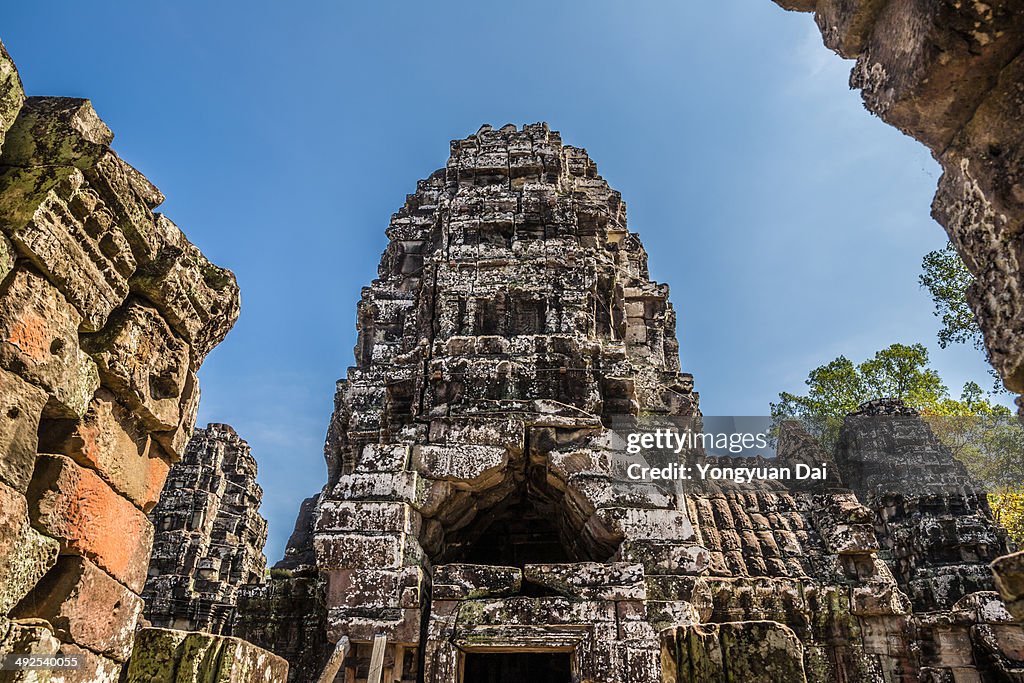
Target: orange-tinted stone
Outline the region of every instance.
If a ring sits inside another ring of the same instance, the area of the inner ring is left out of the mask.
[[[157,502],[170,466],[161,449],[153,444],[148,432],[137,424],[129,411],[121,405],[111,393],[101,389],[91,403],[86,415],[79,422],[69,425],[69,431],[55,429],[43,436],[40,448],[46,452],[59,453],[73,458],[77,463],[94,470],[117,491],[127,497],[146,512],[150,512]]]
[[[45,618],[55,629],[62,641],[71,642],[121,661],[126,660],[131,651],[134,630],[143,605],[142,600],[87,559],[76,556],[62,556],[56,565],[13,613],[16,618]]]
[[[182,404],[187,402],[183,394],[190,374],[190,348],[173,333],[158,311],[139,300],[131,300],[114,313],[105,328],[99,333],[82,336],[82,346],[96,362],[104,385],[130,407],[148,429],[162,431],[178,428],[182,415]]]
[[[60,541],[62,553],[85,556],[137,593],[141,592],[146,576],[153,533],[152,526],[144,514],[128,500],[118,494],[95,473],[79,466],[68,457],[57,455],[40,455],[29,495],[32,522],[38,529]]]
[[[59,407],[70,416],[82,415],[99,384],[96,365],[79,347],[78,330],[82,317],[52,285],[33,270],[19,268],[9,279],[6,287],[0,294],[0,365],[45,390],[54,398],[53,408]]]

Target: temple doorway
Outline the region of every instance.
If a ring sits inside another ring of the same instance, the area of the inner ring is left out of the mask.
[[[497,653],[469,653],[465,655],[464,670],[461,683],[572,683],[571,662],[571,652],[499,652]]]

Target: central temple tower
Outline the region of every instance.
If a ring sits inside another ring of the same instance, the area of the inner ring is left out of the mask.
[[[691,376],[680,372],[675,321],[666,286],[650,281],[644,247],[626,225],[624,204],[583,150],[563,145],[558,134],[542,125],[490,128],[453,143],[447,166],[422,182],[391,221],[378,279],[362,292],[355,366],[339,384],[326,444],[329,477],[322,493],[304,503],[286,554],[265,585],[241,588],[235,632],[289,659],[293,680],[359,683],[715,683],[719,681],[847,683],[1014,680],[1024,676],[1023,635],[995,594],[987,563],[1007,551],[1006,534],[993,523],[984,493],[915,411],[892,401],[875,401],[846,419],[836,453],[829,454],[795,422],[779,423],[775,461],[683,452],[670,458],[724,465],[829,465],[829,480],[818,487],[780,481],[683,483],[629,479],[622,429],[700,429],[702,419]],[[340,671],[324,666],[334,643],[351,644]]]
[[[654,632],[622,636],[643,586],[643,567],[620,561],[631,551],[629,543],[686,542],[694,535],[682,501],[649,485],[619,483],[600,444],[611,416],[645,414],[700,415],[691,375],[680,373],[674,314],[666,286],[650,281],[644,247],[626,225],[625,204],[600,176],[584,150],[563,145],[557,132],[541,124],[495,130],[488,125],[467,139],[453,142],[448,166],[422,181],[391,221],[377,281],[364,290],[359,307],[356,365],[340,383],[326,449],[330,477],[315,513],[315,563],[327,578],[328,639],[348,636],[355,645],[355,660],[372,657],[370,642],[382,635],[387,638],[386,666],[413,681],[420,666],[427,682],[455,681],[460,668],[485,666],[525,674],[537,668],[563,667],[589,680],[626,681],[623,666],[657,672],[659,648]],[[539,658],[478,663],[491,652],[526,648]],[[588,599],[575,602],[551,585],[576,587]],[[564,663],[543,664],[545,655],[565,655]]]

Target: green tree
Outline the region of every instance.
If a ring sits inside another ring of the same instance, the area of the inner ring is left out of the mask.
[[[836,444],[842,420],[864,402],[879,398],[896,398],[913,407],[920,409],[935,405],[947,397],[947,389],[936,372],[928,367],[928,350],[921,344],[905,345],[896,343],[876,353],[873,357],[857,365],[843,355],[811,371],[805,383],[809,389],[804,396],[782,391],[779,403],[771,403],[772,418],[794,417],[803,420],[810,431],[820,438],[829,450]]]
[[[988,357],[983,335],[967,299],[967,291],[974,278],[951,243],[947,243],[943,249],[930,252],[924,256],[919,283],[928,290],[935,306],[934,315],[940,319],[942,324],[937,334],[938,341],[941,348],[946,348],[951,344],[969,344]],[[1007,393],[996,371],[990,367],[989,372],[993,379],[993,394]]]
[[[896,398],[917,409],[931,427],[936,436],[986,489],[995,520],[1006,528],[1015,542],[1024,547],[1024,439],[1024,429],[1006,406],[993,402],[977,383],[967,382],[958,398],[952,397],[937,373],[930,368],[927,349],[919,344],[910,345],[894,344],[857,365],[843,355],[811,371],[805,383],[809,390],[803,395],[782,392],[778,403],[771,404],[772,417],[777,422],[785,418],[799,418],[829,451],[834,450],[844,418],[864,402],[880,398]]]
[[[970,383],[965,388],[966,400],[957,401],[946,399],[922,414],[936,435],[966,467],[969,472],[985,488],[995,521],[1006,528],[1012,540],[1019,546],[1024,546],[1024,457],[1024,429],[1006,406],[990,403],[976,384]]]
[[[942,326],[938,333],[939,345],[944,348],[953,343],[970,344],[983,351],[984,347],[983,338],[972,310],[967,300],[967,291],[974,278],[951,243],[947,243],[943,249],[930,252],[924,256],[919,282],[929,291],[935,305],[935,315],[941,319]]]
[[[936,434],[967,467],[973,476],[985,485],[995,520],[1006,528],[1018,546],[1024,546],[1024,457],[1024,429],[1010,418],[1010,410],[998,404],[993,404],[983,397],[981,388],[976,383],[967,383],[960,402],[946,398],[924,414]],[[970,344],[987,356],[983,335],[967,299],[967,291],[974,279],[952,244],[948,243],[943,249],[930,252],[923,259],[920,282],[929,292],[935,305],[935,314],[942,324],[937,336],[940,346],[944,348],[951,344]],[[993,384],[992,395],[1007,393],[998,374],[990,368]]]

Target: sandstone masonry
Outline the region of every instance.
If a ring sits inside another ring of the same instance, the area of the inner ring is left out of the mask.
[[[64,674],[24,674],[34,680],[115,681],[131,651],[153,535],[149,518],[171,464],[178,459],[193,428],[199,395],[196,373],[208,352],[224,338],[238,315],[239,297],[233,274],[210,263],[168,218],[154,211],[164,195],[109,147],[114,136],[85,99],[25,96],[11,57],[0,48],[0,450],[0,653],[80,654],[86,668]],[[5,680],[21,680],[22,674],[4,672]]]
[[[426,681],[493,680],[642,682],[727,680],[890,681],[1002,679],[1024,674],[1020,655],[1024,634],[1000,601],[986,564],[1007,550],[1005,534],[993,525],[983,494],[915,413],[892,401],[869,404],[847,420],[837,453],[827,455],[797,424],[787,423],[779,436],[781,463],[829,462],[836,476],[825,489],[771,483],[709,483],[687,488],[624,480],[616,470],[616,449],[610,427],[622,418],[702,420],[691,376],[681,372],[668,288],[650,281],[640,238],[626,227],[624,204],[583,150],[563,145],[558,134],[542,125],[490,128],[453,143],[448,165],[422,181],[391,222],[378,276],[359,302],[356,365],[340,383],[326,444],[329,480],[319,497],[305,503],[284,561],[270,584],[246,594],[240,616],[247,637],[291,659],[296,680],[314,680],[335,642],[351,645],[337,680]],[[281,618],[268,619],[288,594],[301,596]],[[906,472],[933,472],[908,487]]]
[[[196,429],[181,460],[172,467],[159,502],[148,517],[156,530],[147,581],[142,596],[145,601],[144,615],[154,626],[229,635],[234,618],[237,591],[242,584],[263,584],[266,561],[263,553],[267,532],[267,521],[258,513],[263,491],[256,482],[257,466],[247,443],[227,424],[210,424],[204,429]]]
[[[1010,390],[1024,394],[1024,265],[1020,251],[1024,230],[1024,135],[1020,123],[1024,118],[1024,14],[1016,0],[915,2],[900,0],[774,0],[785,9],[813,12],[827,47],[843,57],[857,60],[850,75],[850,86],[861,90],[866,109],[928,146],[943,169],[931,213],[946,230],[975,279],[968,297],[983,331],[990,359]]]
[[[1024,266],[1021,245],[1024,240],[1024,131],[1020,124],[1024,117],[1024,14],[1016,0],[951,2],[906,2],[894,0],[774,0],[785,9],[814,13],[826,46],[844,58],[857,59],[850,76],[850,87],[861,89],[866,109],[928,146],[944,169],[932,207],[932,216],[943,225],[975,280],[967,295],[984,335],[990,360],[1011,391],[1024,395]],[[995,565],[1005,587],[1024,583],[1024,555]],[[1021,415],[1024,419],[1024,397],[1017,397]],[[1011,590],[1003,596],[1012,600],[1019,594]]]

